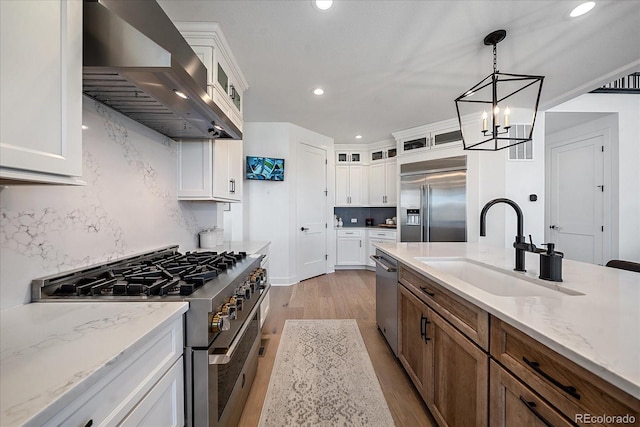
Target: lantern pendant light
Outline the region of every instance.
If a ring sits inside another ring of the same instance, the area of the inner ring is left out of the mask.
[[[464,150],[496,151],[531,140],[542,88],[543,76],[504,73],[500,73],[497,66],[497,44],[506,38],[506,30],[497,30],[487,35],[484,39],[484,44],[493,46],[493,72],[455,100],[457,113],[462,135]],[[514,129],[513,124],[524,125]]]

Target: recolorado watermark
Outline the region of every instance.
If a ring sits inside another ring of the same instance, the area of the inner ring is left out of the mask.
[[[609,415],[605,414],[601,415],[596,415],[585,413],[583,414],[575,414],[574,422],[582,424],[633,424],[636,422],[636,418],[633,414],[617,415]]]

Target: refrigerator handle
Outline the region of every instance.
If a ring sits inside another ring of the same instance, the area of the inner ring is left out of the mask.
[[[428,241],[426,240],[425,231],[425,195],[426,185],[421,185],[420,188],[420,211],[421,215],[420,222],[421,220],[420,231],[420,241],[423,242]]]
[[[423,226],[425,238],[422,240],[425,242],[430,242],[430,214],[431,192],[431,186],[427,184],[424,186],[423,219]]]

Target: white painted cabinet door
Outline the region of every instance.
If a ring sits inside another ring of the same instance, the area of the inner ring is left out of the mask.
[[[238,201],[242,201],[243,189],[244,166],[243,145],[243,141],[239,140],[227,140],[228,146],[228,161],[229,179],[232,185],[229,197]]]
[[[350,204],[352,206],[360,206],[368,204],[368,187],[366,187],[366,171],[368,167],[362,166],[349,166],[349,176]]]
[[[78,181],[68,177],[79,177],[82,173],[82,1],[17,1],[0,1],[0,100],[0,177],[30,181],[73,184]]]
[[[206,199],[212,196],[212,182],[213,164],[212,145],[211,141],[180,141],[178,151],[178,199]]]
[[[152,427],[160,426],[177,427],[184,425],[184,397],[183,374],[183,360],[181,356],[173,366],[147,394],[119,425],[123,427],[143,426]]]
[[[349,184],[349,173],[350,167],[341,165],[335,167],[335,199],[336,206],[345,206],[349,204],[349,197],[350,193]]]
[[[387,160],[385,163],[385,186],[386,192],[385,205],[393,207],[397,206],[397,193],[398,171],[396,160]]]
[[[386,187],[386,163],[380,160],[379,162],[371,164],[369,168],[369,202],[371,206],[381,206],[385,205]]]
[[[364,259],[365,249],[362,238],[337,238],[337,246],[336,265],[364,265],[365,263]]]
[[[380,161],[373,163],[369,166],[369,204],[372,206],[396,206],[397,191],[396,188],[397,183],[396,170],[396,160],[389,161]]]
[[[242,141],[223,139],[213,140],[213,198],[230,202],[239,202],[242,198],[242,179],[243,175],[242,150]]]
[[[230,197],[232,187],[229,175],[229,149],[230,147],[227,140],[212,140],[213,152],[213,182],[212,197],[215,198],[226,199]]]

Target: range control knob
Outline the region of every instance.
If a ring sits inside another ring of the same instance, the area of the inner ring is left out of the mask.
[[[220,312],[214,314],[212,313],[209,314],[209,328],[210,332],[214,333],[218,333],[225,330],[229,330],[230,326],[225,320],[225,316]]]
[[[232,305],[231,306],[237,308],[235,309],[239,311],[242,310],[242,298],[241,298],[237,296],[233,296],[228,299],[228,303]]]

